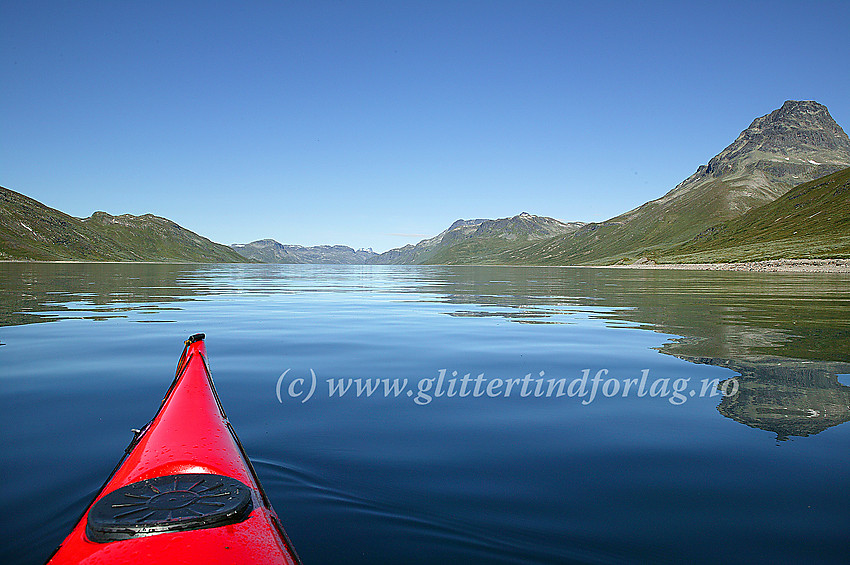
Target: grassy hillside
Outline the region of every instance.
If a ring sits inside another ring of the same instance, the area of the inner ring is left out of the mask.
[[[221,262],[246,262],[244,258],[226,246],[215,243],[166,219],[151,215],[135,216],[130,215],[114,216],[98,211],[89,218],[81,219],[73,217],[14,191],[0,187],[0,259],[106,261]]]
[[[116,242],[122,250],[131,252],[142,260],[157,261],[204,262],[246,262],[246,259],[227,246],[219,244],[182,227],[171,220],[150,214],[139,216],[128,215],[112,216],[104,212],[97,212],[90,217],[82,220],[84,224],[99,234]]]
[[[46,206],[41,203],[16,192],[0,187],[0,258],[8,259],[57,260],[110,260],[118,250],[114,242],[89,229],[78,219]]]
[[[737,218],[714,226],[687,242],[658,255],[657,260],[665,262],[731,262],[788,258],[850,258],[850,167],[831,175],[797,186],[773,202],[752,210]]]

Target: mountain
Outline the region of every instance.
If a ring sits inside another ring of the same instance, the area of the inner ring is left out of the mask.
[[[704,165],[699,167],[695,173],[663,197],[611,220],[632,222],[645,211],[644,206],[655,205],[665,212],[675,212],[679,208],[702,204],[701,211],[709,213],[706,222],[729,219],[777,198],[798,184],[827,175],[850,165],[850,138],[832,118],[826,107],[813,101],[786,101],[781,108],[757,119],[730,145]]]
[[[364,264],[371,258],[377,255],[370,249],[364,249],[354,250],[353,248],[341,245],[327,245],[308,247],[296,245],[284,245],[272,239],[264,239],[245,244],[234,244],[230,246],[242,256],[249,259],[267,263],[329,264]]]
[[[689,241],[669,250],[657,259],[664,262],[730,262],[790,258],[817,258],[850,257],[850,167],[841,171],[795,187],[774,201],[749,211],[741,216],[710,228]]]
[[[215,243],[164,218],[148,214],[140,216],[129,215],[113,216],[103,212],[96,212],[89,218],[81,219],[73,217],[14,191],[0,186],[0,259],[106,261],[218,262],[245,262],[244,258],[226,246]]]
[[[439,264],[487,262],[489,258],[501,253],[505,253],[532,242],[572,233],[585,224],[578,222],[565,223],[553,218],[538,216],[524,212],[512,217],[493,220],[486,219],[458,220],[437,236],[421,241],[415,245],[410,245],[390,250],[370,259],[369,263],[380,264]]]
[[[815,187],[805,183],[850,168],[850,138],[832,118],[827,108],[817,102],[788,100],[780,108],[755,120],[726,148],[665,195],[601,223],[568,223],[527,213],[495,220],[458,220],[435,237],[380,254],[341,246],[300,247],[262,240],[229,248],[212,242],[164,218],[153,216],[112,216],[100,211],[85,219],[75,218],[7,189],[0,188],[0,258],[91,260],[241,262],[247,259],[268,262],[307,263],[433,264],[524,264],[561,265],[629,263],[641,258],[676,261],[703,258],[804,257],[845,256],[846,197],[835,179]],[[804,195],[782,199],[794,186],[808,186]]]
[[[798,184],[813,180],[850,166],[850,138],[832,118],[825,106],[812,101],[786,101],[781,108],[754,120],[729,146],[664,196],[604,222],[587,224],[573,234],[536,243],[514,253],[491,258],[495,262],[549,264],[607,264],[655,255],[692,238],[714,225],[739,216],[754,208],[776,199]]]

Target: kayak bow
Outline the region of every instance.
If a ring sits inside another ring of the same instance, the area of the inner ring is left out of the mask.
[[[71,532],[50,559],[49,564],[143,562],[147,565],[188,563],[223,564],[296,564],[300,563],[275,512],[262,489],[256,474],[221,406],[209,372],[203,334],[196,334],[187,339],[174,379],[156,415],[142,430],[138,430],[112,474]]]

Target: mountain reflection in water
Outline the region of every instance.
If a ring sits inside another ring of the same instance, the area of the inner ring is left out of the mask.
[[[721,359],[686,359],[693,362],[726,367],[741,374],[737,379],[739,386],[737,394],[724,397],[718,407],[720,414],[751,427],[775,433],[779,442],[793,436],[805,437],[816,434],[850,420],[850,388],[838,382],[836,372],[850,373],[850,365],[783,359],[766,359],[758,362],[736,361]]]
[[[612,269],[554,269],[545,277],[535,272],[535,280],[504,280],[491,282],[480,276],[476,284],[452,288],[451,302],[500,307],[500,312],[460,310],[453,316],[501,316],[522,323],[570,323],[563,315],[583,311],[615,327],[627,322],[639,328],[681,336],[670,340],[658,351],[690,362],[727,368],[739,373],[737,394],[723,398],[717,412],[747,426],[775,433],[778,440],[813,435],[850,420],[850,388],[840,383],[836,375],[850,373],[850,295],[847,275],[820,276],[815,274],[654,271],[640,272]],[[539,290],[546,288],[547,304],[536,305]]]

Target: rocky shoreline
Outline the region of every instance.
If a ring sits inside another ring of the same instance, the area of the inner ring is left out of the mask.
[[[850,259],[780,259],[772,260],[731,263],[657,263],[645,260],[628,265],[622,265],[623,268],[652,269],[697,270],[726,271],[769,272],[831,273],[850,273]]]

